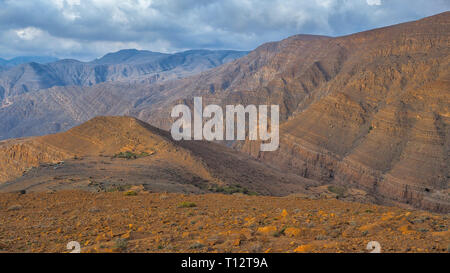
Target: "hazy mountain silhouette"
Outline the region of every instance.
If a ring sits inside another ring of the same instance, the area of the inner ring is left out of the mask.
[[[18,65],[28,63],[34,62],[42,64],[58,61],[58,58],[49,56],[19,56],[8,60],[0,58],[0,65],[5,67],[8,68]]]
[[[248,52],[224,50],[193,50],[172,54],[168,54],[130,49],[107,54],[103,57],[90,62],[84,62],[68,59],[61,60],[44,64],[39,62],[37,58],[16,58],[7,62],[16,64],[23,63],[9,68],[6,64],[0,72],[0,100],[4,100],[9,97],[56,86],[66,86],[70,85],[89,86],[104,82],[118,81],[135,82],[147,82],[151,83],[171,79],[177,79],[198,73],[244,56]]]

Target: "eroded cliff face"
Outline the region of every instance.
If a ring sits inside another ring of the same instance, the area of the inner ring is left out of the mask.
[[[338,55],[329,55],[315,62],[323,75],[330,75],[321,79],[313,80],[317,83],[310,100],[302,100],[295,111],[282,126],[280,149],[275,152],[259,153],[257,143],[238,144],[237,147],[265,161],[309,178],[348,185],[357,185],[379,196],[381,201],[397,201],[421,208],[444,212],[448,212],[450,208],[448,184],[450,175],[449,161],[450,65],[449,47],[450,27],[450,12],[415,22],[343,37],[328,42],[333,45],[339,44],[346,55],[335,76],[329,62],[343,57]],[[314,66],[304,72],[302,77],[315,75]]]
[[[41,162],[54,163],[58,162],[70,156],[70,153],[67,153],[60,151],[49,145],[38,141],[20,140],[11,140],[0,142],[0,149],[1,153],[0,162],[0,183],[21,176],[23,172],[33,167],[38,166]]]

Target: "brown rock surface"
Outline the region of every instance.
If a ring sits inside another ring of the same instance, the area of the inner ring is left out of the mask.
[[[261,159],[309,178],[346,185],[357,185],[383,199],[397,201],[421,208],[445,212],[450,212],[450,201],[448,193],[450,167],[449,160],[450,66],[449,60],[450,12],[414,22],[319,42],[326,43],[329,49],[327,56],[316,56],[314,64],[305,70],[298,68],[289,71],[296,74],[287,77],[306,86],[305,79],[315,83],[298,102],[295,110],[286,122],[282,125],[280,149],[276,152],[258,153],[255,143],[248,143],[239,148]],[[284,84],[274,88],[272,94],[286,94],[286,87],[295,85]],[[279,76],[286,81],[283,73]],[[310,45],[318,50],[318,46]]]

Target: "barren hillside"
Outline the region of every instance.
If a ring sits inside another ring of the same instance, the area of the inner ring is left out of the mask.
[[[66,132],[47,136],[12,140],[0,142],[0,182],[0,191],[6,192],[26,190],[26,192],[68,189],[80,189],[92,191],[105,191],[124,190],[134,186],[160,192],[176,192],[197,193],[212,192],[283,195],[294,193],[307,193],[307,186],[318,186],[317,182],[294,175],[286,174],[257,161],[248,156],[218,144],[200,141],[173,141],[168,133],[131,117],[97,117]],[[361,198],[369,201],[369,196]]]

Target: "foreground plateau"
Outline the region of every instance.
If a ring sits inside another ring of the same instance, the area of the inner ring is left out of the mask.
[[[312,199],[293,195],[286,197],[251,196],[240,194],[229,195],[217,194],[190,195],[171,193],[153,193],[141,190],[96,193],[81,191],[60,191],[53,193],[0,193],[0,251],[5,252],[69,252],[65,246],[72,240],[80,243],[82,252],[268,252],[370,252],[366,248],[369,241],[380,242],[382,252],[448,252],[450,247],[449,225],[448,215],[436,214],[420,211],[411,211],[398,208],[347,202],[334,199]]]

